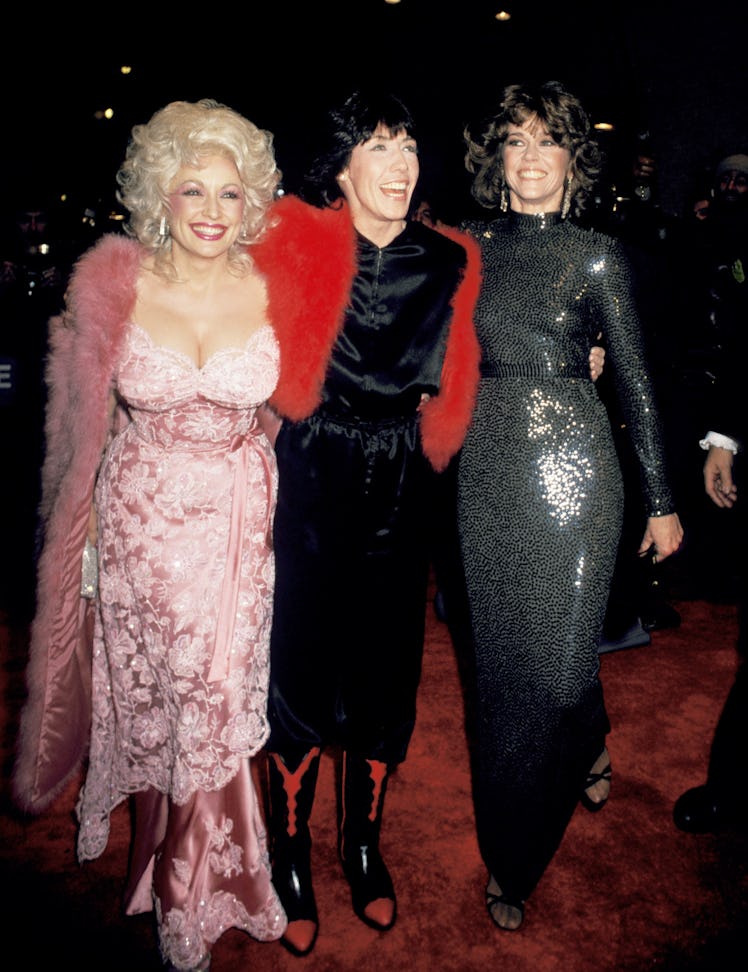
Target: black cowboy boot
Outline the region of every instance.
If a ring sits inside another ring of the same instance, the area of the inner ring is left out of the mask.
[[[351,889],[353,910],[362,921],[371,927],[381,931],[389,929],[394,925],[396,916],[396,900],[391,878],[379,851],[379,839],[383,805],[388,775],[386,763],[354,756],[346,752],[343,757],[342,792],[342,818],[339,837],[339,852],[344,872]]]
[[[313,803],[319,766],[320,748],[313,748],[303,758],[294,770],[290,770],[283,758],[277,753],[268,753],[269,819],[270,850],[273,883],[288,918],[288,927],[282,939],[283,944],[295,955],[302,956],[310,952],[316,940],[318,929],[318,916],[311,875],[311,837],[308,825]]]

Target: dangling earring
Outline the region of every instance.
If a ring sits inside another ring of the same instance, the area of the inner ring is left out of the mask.
[[[159,236],[164,240],[169,234],[169,228],[167,220],[165,214],[161,218],[159,226]]]
[[[506,184],[503,183],[500,196],[500,209],[502,213],[507,213],[509,206],[509,199]]]
[[[237,241],[241,244],[248,244],[250,241],[248,237],[248,228],[246,224],[242,223],[240,228],[240,232]]]
[[[566,180],[561,209],[561,219],[566,219],[570,213],[572,193],[571,188],[571,176]]]

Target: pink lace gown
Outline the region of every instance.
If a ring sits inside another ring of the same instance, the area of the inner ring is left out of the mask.
[[[107,846],[111,810],[136,793],[131,871],[125,900],[130,915],[155,908],[162,956],[178,969],[195,968],[224,930],[237,926],[261,941],[279,939],[286,927],[285,915],[271,883],[265,832],[248,761],[267,739],[266,707],[274,562],[269,540],[278,479],[272,446],[257,426],[256,410],[276,386],[280,355],[272,328],[263,325],[242,348],[221,350],[199,368],[181,352],[155,345],[146,332],[131,323],[115,380],[133,421],[109,445],[95,490],[99,521],[99,612],[96,623],[93,670],[93,720],[89,766],[77,809],[79,821],[78,856],[81,861],[97,858]]]

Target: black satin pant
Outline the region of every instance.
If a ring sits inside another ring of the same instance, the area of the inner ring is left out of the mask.
[[[317,414],[305,422],[283,424],[276,443],[279,472],[279,491],[274,530],[276,577],[271,650],[269,709],[271,736],[267,747],[294,763],[313,747],[335,744],[356,755],[394,765],[404,760],[414,725],[423,646],[429,555],[426,535],[434,476],[421,451],[416,418],[393,422],[349,424]]]

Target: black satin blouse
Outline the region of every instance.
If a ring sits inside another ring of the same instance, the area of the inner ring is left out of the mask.
[[[321,411],[341,419],[384,420],[414,414],[423,392],[438,392],[451,315],[450,301],[466,264],[465,250],[450,239],[416,222],[409,222],[401,234],[386,247],[380,248],[359,234],[357,238],[357,270],[343,327],[334,345],[323,390]]]

